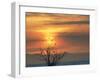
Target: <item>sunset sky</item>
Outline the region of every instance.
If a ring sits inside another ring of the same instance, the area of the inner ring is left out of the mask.
[[[66,14],[50,13],[42,13],[30,12],[26,12],[26,53],[29,54],[35,54],[39,53],[40,48],[45,48],[49,46],[54,46],[57,51],[60,52],[65,52],[76,53],[89,52],[89,16],[87,15],[70,14]]]

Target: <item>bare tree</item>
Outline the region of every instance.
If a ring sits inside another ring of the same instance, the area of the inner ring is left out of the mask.
[[[54,47],[48,47],[45,49],[40,49],[40,53],[43,59],[46,63],[48,66],[52,66],[57,64],[58,61],[62,58],[63,58],[63,57],[65,53],[66,52],[61,53],[57,53],[57,51],[58,50],[54,49]]]

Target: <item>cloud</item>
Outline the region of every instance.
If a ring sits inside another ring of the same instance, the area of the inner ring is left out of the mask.
[[[47,22],[49,23],[44,25],[67,25],[65,24],[69,25],[72,24],[70,25],[75,24],[89,24],[89,21],[61,21],[55,22],[57,21],[53,22],[55,21],[51,22],[53,21],[49,22]]]
[[[69,39],[73,41],[75,40],[76,41],[85,41],[89,39],[89,32],[85,33],[73,32],[70,33],[66,32],[59,32],[54,34],[59,34],[55,37],[59,38],[66,39],[64,40]]]

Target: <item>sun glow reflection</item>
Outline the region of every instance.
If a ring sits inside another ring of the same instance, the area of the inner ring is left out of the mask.
[[[52,33],[48,32],[45,32],[44,36],[45,34],[46,45],[49,46],[54,46],[55,42],[55,39]]]

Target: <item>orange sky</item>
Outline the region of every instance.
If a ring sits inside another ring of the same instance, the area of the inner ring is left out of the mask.
[[[63,51],[76,53],[74,52],[89,52],[89,16],[87,15],[82,15],[68,14],[46,13],[35,13],[27,12],[26,15],[26,48],[27,54],[32,54],[39,53],[39,49],[42,48],[43,48],[53,45],[51,46],[55,45],[55,49],[57,49],[57,51],[61,52]]]

